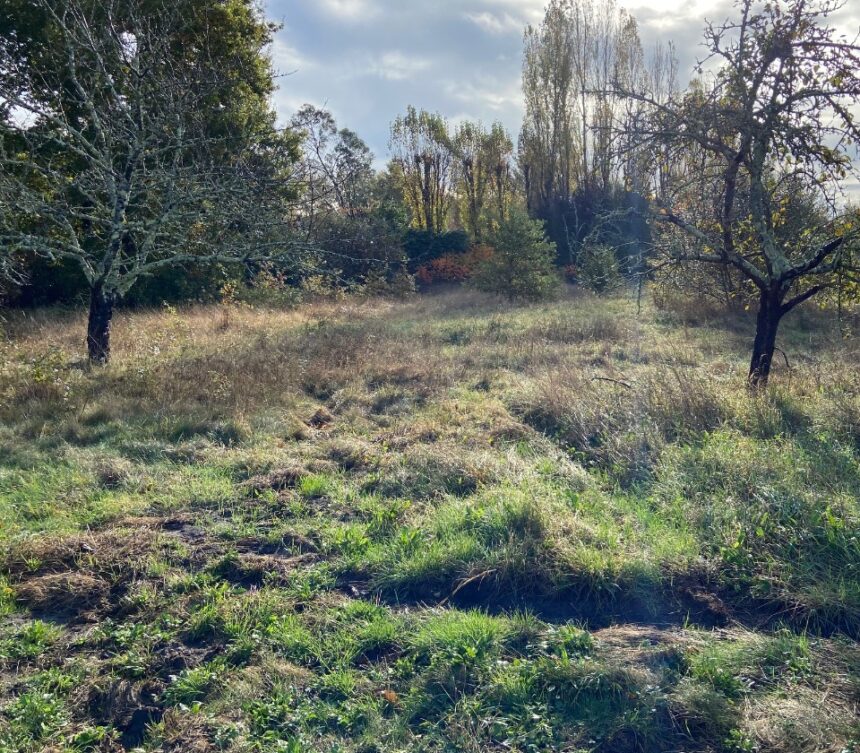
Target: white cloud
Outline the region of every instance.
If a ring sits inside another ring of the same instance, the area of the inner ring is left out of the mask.
[[[450,81],[445,84],[445,90],[451,98],[461,102],[468,102],[479,109],[492,111],[494,116],[503,111],[512,112],[522,110],[522,97],[519,79],[503,80],[484,76],[480,76],[473,80],[464,80]]]
[[[295,47],[289,44],[281,37],[276,37],[272,43],[271,52],[271,56],[277,72],[283,74],[287,74],[298,71],[308,71],[316,66],[316,62],[307,56],[303,54]]]
[[[377,55],[371,55],[363,66],[351,66],[349,75],[357,75],[370,74],[389,81],[404,81],[430,68],[432,64],[430,60],[420,57],[407,55],[399,51],[393,50]]]
[[[506,12],[499,14],[492,13],[488,11],[480,12],[464,13],[465,17],[486,32],[493,34],[521,33],[523,28],[523,21]]]
[[[495,10],[501,8],[505,9],[505,14],[518,18],[521,24],[538,21],[542,18],[547,4],[549,0],[480,0],[480,5],[491,8]],[[472,1],[478,4],[477,0]]]
[[[367,0],[318,0],[323,10],[330,14],[342,19],[357,20],[365,20],[377,15],[380,9]]]

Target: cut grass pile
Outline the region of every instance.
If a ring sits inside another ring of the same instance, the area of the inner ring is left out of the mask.
[[[513,309],[473,294],[457,292],[399,302],[378,300],[307,304],[290,311],[236,310],[225,320],[213,307],[122,314],[117,320],[115,362],[93,372],[79,366],[81,319],[56,311],[7,315],[0,360],[0,751],[378,751],[708,751],[850,751],[860,746],[860,382],[857,345],[812,311],[799,311],[783,334],[792,369],[780,368],[769,393],[753,399],[743,389],[750,323],[735,315],[706,320],[682,306],[637,312],[634,303],[572,295],[554,304]]]

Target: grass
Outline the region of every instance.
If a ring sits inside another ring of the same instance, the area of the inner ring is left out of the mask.
[[[570,293],[554,304],[513,308],[462,290],[412,299],[323,301],[284,310],[233,309],[226,327],[217,306],[122,313],[116,320],[113,364],[99,371],[81,366],[81,317],[61,311],[8,312],[0,350],[0,749],[6,751],[396,751],[698,751],[702,753],[850,751],[860,747],[860,648],[860,384],[857,342],[812,308],[788,319],[781,343],[791,366],[779,365],[769,392],[753,400],[743,386],[751,323],[743,314],[708,313],[677,299],[656,306]]]

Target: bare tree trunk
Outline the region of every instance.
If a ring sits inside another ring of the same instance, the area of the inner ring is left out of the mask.
[[[784,312],[780,295],[770,290],[762,290],[757,317],[755,336],[749,374],[749,384],[752,389],[756,390],[766,387],[768,382],[776,346],[776,338],[780,322]]]
[[[88,353],[90,364],[106,365],[110,358],[110,329],[116,295],[112,292],[106,293],[101,285],[98,284],[92,288],[88,321],[87,340]]]

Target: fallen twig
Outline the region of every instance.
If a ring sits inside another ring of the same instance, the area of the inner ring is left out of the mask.
[[[592,377],[592,381],[603,381],[619,385],[624,387],[628,389],[633,389],[633,384],[624,381],[611,378],[607,377],[600,377],[596,376]]]

